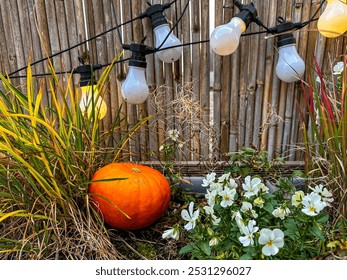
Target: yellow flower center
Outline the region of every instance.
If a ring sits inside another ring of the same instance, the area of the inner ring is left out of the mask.
[[[273,246],[273,242],[271,240],[267,242],[268,247],[269,246]]]
[[[225,196],[224,199],[225,201],[229,201],[230,199],[230,197],[229,196]]]
[[[311,205],[309,211],[311,212],[315,212],[316,209],[315,208],[313,205]]]

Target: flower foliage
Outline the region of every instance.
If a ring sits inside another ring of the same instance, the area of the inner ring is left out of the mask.
[[[328,222],[328,214],[324,211],[333,199],[331,194],[323,185],[311,186],[308,193],[297,191],[288,179],[279,179],[276,192],[271,193],[261,178],[248,176],[241,180],[235,180],[230,173],[226,173],[219,177],[214,173],[209,173],[201,184],[206,188],[205,198],[194,207],[194,203],[190,201],[188,212],[185,208],[181,214],[186,223],[185,225],[179,223],[163,233],[163,238],[173,238],[178,240],[178,236],[188,235],[190,242],[181,249],[181,253],[189,254],[192,259],[309,259],[319,254],[325,241],[324,224]]]

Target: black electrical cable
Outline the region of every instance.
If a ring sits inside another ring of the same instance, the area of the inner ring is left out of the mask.
[[[191,45],[206,43],[207,43],[211,40],[207,39],[206,40],[196,41],[173,46],[163,48],[156,50],[153,51],[152,54],[158,52],[173,48],[179,47],[183,47]],[[40,77],[49,76],[53,74],[51,73],[41,73],[39,74],[32,74],[33,77]],[[70,71],[55,72],[56,75],[73,73],[75,71],[73,70],[68,70]],[[125,58],[117,61],[112,64],[114,64],[122,63],[130,60],[131,58],[130,56],[129,58]],[[20,76],[11,77],[11,79],[24,78],[28,77],[24,75]],[[113,63],[106,63],[108,64],[102,64],[101,67],[102,68],[106,67],[110,65]]]
[[[62,54],[73,49],[82,45],[86,43],[87,42],[94,40],[99,37],[104,35],[110,32],[134,21],[142,18],[142,15],[140,15],[138,16],[120,24],[120,25],[117,26],[107,30],[92,37],[88,39],[74,45],[66,49],[60,51],[47,57],[41,59],[30,64],[32,66],[50,59]],[[25,66],[9,74],[8,76],[11,76],[19,72],[27,69],[28,67],[29,66]]]
[[[120,43],[121,46],[123,43],[122,35],[119,27],[120,27],[118,23],[116,9],[115,11],[115,6],[113,0],[110,0],[113,13],[113,16],[115,20],[116,28],[118,36]]]

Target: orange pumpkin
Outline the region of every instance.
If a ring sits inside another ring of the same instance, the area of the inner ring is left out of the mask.
[[[98,170],[92,177],[92,182],[89,186],[89,193],[94,206],[101,214],[107,224],[114,228],[126,230],[134,230],[144,228],[152,224],[162,216],[168,207],[170,200],[170,185],[166,178],[158,171],[150,167],[138,164],[128,163],[113,163],[105,166]],[[104,180],[113,178],[127,178],[124,180]]]

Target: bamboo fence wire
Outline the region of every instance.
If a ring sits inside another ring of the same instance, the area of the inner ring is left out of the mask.
[[[168,130],[177,129],[184,144],[177,156],[177,161],[224,160],[227,152],[240,150],[244,146],[252,146],[269,151],[269,157],[285,156],[289,161],[302,160],[302,153],[294,147],[303,141],[301,133],[298,106],[304,107],[300,83],[286,84],[277,79],[275,72],[278,55],[275,45],[276,39],[265,34],[242,37],[240,46],[233,55],[222,57],[211,53],[208,42],[184,47],[182,58],[174,64],[164,64],[154,55],[148,55],[146,75],[150,90],[150,98],[142,105],[129,105],[122,100],[120,79],[126,75],[127,63],[117,64],[111,75],[108,94],[105,99],[109,106],[108,113],[102,124],[106,129],[115,119],[117,110],[121,106],[122,114],[127,117],[130,127],[148,114],[153,116],[133,137],[123,152],[124,160],[145,161],[157,160],[161,158],[160,146],[167,141]],[[39,0],[0,0],[0,72],[10,73],[30,63],[74,45],[141,14],[148,6],[144,0],[85,0],[63,1]],[[145,38],[145,44],[154,46],[154,36],[148,19],[142,19],[121,27],[119,33],[115,30],[52,59],[57,71],[69,70],[79,65],[78,56],[88,56],[91,63],[107,64],[122,51],[122,43],[139,43]],[[228,22],[238,10],[230,0],[178,0],[165,13],[171,25],[175,23],[189,1],[188,8],[181,21],[173,31],[183,43],[209,39],[212,27]],[[316,58],[324,73],[331,74],[331,66],[346,53],[347,36],[342,36],[336,39],[326,39],[318,33],[315,21],[302,30],[295,32],[298,52],[305,61],[307,69],[304,81],[312,74],[313,59]],[[275,26],[278,15],[295,22],[309,20],[322,1],[268,0],[252,0],[262,21],[270,27]],[[47,63],[40,63],[32,67],[34,73],[47,73]],[[115,143],[121,138],[127,127],[115,131]],[[262,31],[257,25],[252,24],[246,33]],[[167,3],[171,1],[151,0],[150,4]],[[25,85],[25,78],[13,80],[20,85]],[[43,101],[48,102],[49,90]],[[78,77],[74,77],[74,84],[78,85]],[[123,57],[130,57],[127,50]],[[18,75],[25,75],[25,71],[21,71]],[[213,14],[214,22],[210,22]],[[245,4],[251,1],[241,1]]]

